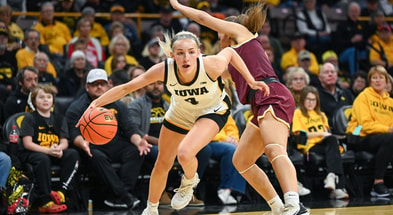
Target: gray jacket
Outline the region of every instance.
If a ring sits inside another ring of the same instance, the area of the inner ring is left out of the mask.
[[[141,97],[135,100],[134,100],[128,105],[129,113],[131,117],[132,122],[137,126],[137,133],[143,136],[149,132],[150,126],[150,122],[152,103],[151,98],[145,94]],[[166,111],[169,109],[169,105],[166,101],[162,99],[164,108]]]

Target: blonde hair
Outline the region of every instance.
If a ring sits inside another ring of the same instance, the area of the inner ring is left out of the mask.
[[[368,73],[368,83],[371,83],[371,77],[375,74],[377,73],[383,75],[385,78],[387,84],[389,80],[390,80],[389,75],[385,67],[381,66],[382,65],[379,65],[371,67]]]
[[[170,36],[169,33],[164,33],[164,35],[165,41],[158,40],[161,48],[167,57],[171,57],[170,56],[171,51],[173,51],[173,45],[177,40],[184,39],[192,39],[196,44],[198,48],[202,45],[201,44],[198,37],[194,34],[190,32],[186,31],[181,31],[174,35],[173,36],[173,32]]]
[[[310,78],[308,74],[306,72],[302,67],[291,67],[288,72],[286,76],[286,84],[288,87],[290,83],[291,83],[293,75],[297,73],[297,74],[301,74],[304,75],[305,81],[307,85],[310,83]]]
[[[112,55],[116,54],[114,53],[115,45],[117,41],[122,40],[126,43],[126,48],[128,53],[129,49],[130,51],[131,45],[128,39],[122,34],[119,34],[117,35],[113,38],[111,40],[109,46],[109,53]]]

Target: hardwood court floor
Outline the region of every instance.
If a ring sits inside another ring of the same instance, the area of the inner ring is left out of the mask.
[[[371,201],[357,200],[350,202],[350,200],[340,204],[331,202],[330,200],[318,202],[314,201],[303,201],[305,206],[309,208],[310,214],[315,215],[393,215],[393,199],[386,199],[379,201]],[[262,215],[268,209],[266,204],[243,204],[235,206],[207,205],[203,207],[187,207],[181,210],[177,211],[169,207],[159,207],[159,215],[205,215],[203,214],[212,215],[228,214],[239,215]],[[102,208],[93,211],[92,215],[140,215],[142,212],[142,207],[137,210],[127,211],[116,210],[114,211],[107,208]],[[79,215],[87,215],[87,212],[79,213],[74,213],[66,212],[60,214]],[[40,214],[36,212],[30,212],[27,214]]]
[[[301,197],[301,201],[310,211],[312,215],[393,215],[393,197],[377,199],[369,196],[368,192],[362,197],[353,197],[347,200],[331,200],[327,197],[327,193],[322,190],[315,190],[309,196]],[[269,209],[265,201],[243,202],[234,206],[224,206],[220,204],[218,199],[213,198],[203,207],[191,207],[189,206],[181,210],[177,211],[169,207],[161,206],[159,208],[159,215],[203,215],[205,214],[212,215],[230,214],[237,215],[261,215]],[[105,206],[102,199],[98,198],[93,200],[93,215],[141,215],[144,205],[136,209],[127,211],[125,210],[114,210]],[[60,213],[62,214],[77,215],[87,215],[87,212],[80,212],[76,213],[70,212]],[[36,211],[31,211],[27,214],[40,214]],[[212,197],[210,192],[205,195]]]

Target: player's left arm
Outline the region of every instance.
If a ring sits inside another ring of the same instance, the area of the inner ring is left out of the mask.
[[[227,66],[229,63],[233,65],[237,71],[241,74],[248,84],[252,89],[259,89],[264,91],[264,95],[266,96],[270,94],[270,90],[266,83],[262,81],[256,81],[248,69],[246,65],[240,56],[231,48],[226,48],[221,50],[216,56],[211,56],[207,59],[209,63],[208,62],[209,68],[208,73],[211,78],[215,78],[221,75],[227,71]]]

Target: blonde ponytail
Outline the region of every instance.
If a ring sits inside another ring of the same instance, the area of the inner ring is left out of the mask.
[[[174,35],[169,35],[169,33],[168,32],[164,33],[164,35],[165,41],[163,41],[159,40],[159,44],[161,48],[167,57],[170,57],[170,54],[173,50],[173,45],[175,41],[182,39],[193,39],[196,44],[198,48],[199,48],[201,44],[198,37],[194,34],[190,32],[186,31],[182,31]]]

